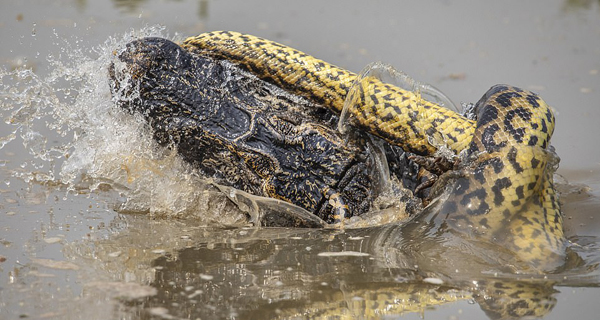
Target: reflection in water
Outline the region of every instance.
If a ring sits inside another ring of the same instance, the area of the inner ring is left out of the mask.
[[[88,5],[88,1],[86,0],[75,0],[75,6],[78,10],[79,12],[83,12],[84,10],[87,6]]]
[[[198,9],[198,15],[201,19],[205,19],[208,18],[208,0],[198,0],[200,1]]]
[[[123,10],[127,12],[133,12],[137,11],[140,6],[144,3],[148,1],[146,0],[113,0],[114,5],[118,8]],[[181,1],[179,0],[173,0],[176,1]]]
[[[95,270],[104,270],[116,280],[136,279],[133,282],[149,284],[157,290],[154,296],[128,303],[138,314],[145,314],[156,308],[167,308],[169,316],[177,318],[224,318],[234,316],[241,319],[276,318],[327,318],[333,316],[368,319],[413,312],[422,313],[433,307],[462,300],[474,302],[492,319],[508,319],[528,316],[539,317],[549,313],[556,304],[555,286],[576,283],[579,275],[589,274],[589,268],[596,269],[595,265],[573,266],[557,275],[512,274],[512,255],[500,247],[452,236],[431,233],[430,227],[417,222],[402,226],[391,226],[347,231],[303,229],[238,229],[198,228],[176,222],[152,221],[140,216],[123,216],[121,231],[108,238],[89,243],[84,242],[67,245],[66,256]]]
[[[142,6],[148,1],[146,0],[113,0],[114,5],[118,8],[130,13],[137,12],[140,8]],[[208,0],[199,0],[198,11],[198,16],[200,19],[204,19],[208,17]],[[183,0],[168,0],[174,2],[180,2]],[[85,3],[85,0],[79,0],[77,1]]]
[[[563,7],[565,11],[566,11],[589,10],[595,7],[598,9],[600,4],[600,0],[566,0],[564,3]]]

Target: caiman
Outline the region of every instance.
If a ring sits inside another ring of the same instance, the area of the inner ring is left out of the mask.
[[[119,57],[124,64],[111,66],[111,88],[120,105],[129,110],[143,114],[154,130],[156,139],[162,143],[176,146],[180,155],[207,177],[213,178],[218,184],[229,186],[255,195],[280,199],[298,206],[328,222],[335,222],[367,212],[379,194],[389,189],[381,184],[388,172],[409,191],[414,191],[418,181],[418,167],[400,147],[376,141],[381,139],[358,133],[343,137],[335,128],[340,117],[326,107],[295,94],[291,94],[227,61],[200,54],[193,53],[166,39],[147,38],[129,43]],[[405,198],[407,213],[415,212],[420,206],[417,200],[410,197],[411,192],[395,192],[397,196]],[[297,221],[298,226],[306,225],[306,221]],[[381,160],[386,167],[381,174]]]
[[[113,64],[110,71],[113,94],[124,108],[143,114],[154,129],[157,140],[176,146],[182,157],[219,182],[256,195],[280,199],[301,207],[331,223],[338,223],[353,215],[360,215],[369,210],[381,189],[372,148],[380,144],[393,174],[413,191],[417,180],[403,150],[425,157],[434,157],[440,148],[448,149],[460,163],[443,175],[433,188],[433,194],[443,194],[424,214],[418,214],[416,219],[431,221],[444,230],[455,230],[467,235],[500,244],[513,251],[523,260],[543,269],[553,269],[564,258],[566,243],[562,226],[562,217],[552,178],[552,168],[557,162],[549,142],[555,126],[552,110],[536,93],[506,85],[494,85],[474,106],[475,121],[425,99],[419,93],[397,87],[370,76],[362,77],[284,45],[261,38],[234,32],[212,32],[189,38],[179,45],[164,39],[150,38],[134,41],[118,54],[119,63]],[[333,129],[341,111],[351,114],[355,135],[344,137]],[[367,143],[372,139],[382,143]]]

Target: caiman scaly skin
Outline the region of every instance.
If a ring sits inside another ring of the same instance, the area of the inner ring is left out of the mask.
[[[175,143],[182,157],[196,166],[205,176],[214,178],[218,183],[236,188],[255,195],[280,199],[301,207],[329,222],[338,222],[345,218],[366,212],[379,192],[378,181],[372,154],[360,136],[346,140],[334,129],[337,117],[325,108],[300,97],[289,94],[228,62],[192,53],[166,39],[148,38],[129,43],[117,58],[123,63],[114,63],[110,69],[112,93],[123,107],[143,114],[154,130],[156,138],[163,143]],[[400,148],[384,145],[389,163],[398,174],[398,178],[410,184],[417,172],[416,165],[409,163]]]

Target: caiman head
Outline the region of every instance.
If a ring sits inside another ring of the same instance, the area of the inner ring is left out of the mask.
[[[333,116],[323,108],[300,97],[289,94],[273,85],[265,82],[232,64],[189,52],[169,40],[158,38],[145,38],[128,43],[109,69],[112,94],[117,104],[131,112],[143,115],[154,130],[155,139],[164,144],[175,146],[183,158],[208,177],[214,178],[218,183],[229,186],[257,195],[280,199],[301,207],[329,222],[366,212],[381,190],[372,149],[360,138],[344,140],[328,121]],[[394,165],[403,171],[407,160],[394,157]]]

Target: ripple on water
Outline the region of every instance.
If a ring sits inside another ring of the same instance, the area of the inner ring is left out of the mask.
[[[108,39],[104,44],[90,50],[64,45],[60,55],[49,57],[50,69],[45,78],[28,69],[0,70],[0,115],[8,126],[0,129],[0,149],[5,150],[18,143],[23,145],[28,156],[24,162],[0,164],[4,170],[28,183],[39,184],[55,190],[67,191],[69,195],[111,192],[115,195],[114,209],[123,213],[145,213],[153,217],[194,217],[200,222],[192,227],[178,221],[155,221],[130,215],[117,219],[108,236],[94,236],[71,242],[54,235],[44,238],[44,245],[60,245],[67,261],[38,257],[31,260],[31,276],[54,278],[57,272],[78,272],[95,280],[85,284],[84,289],[91,305],[101,295],[134,300],[170,294],[181,286],[183,299],[173,297],[173,302],[182,306],[160,304],[158,297],[150,303],[149,313],[156,316],[166,316],[195,308],[202,299],[225,301],[230,297],[241,304],[225,304],[232,309],[222,312],[234,314],[234,308],[251,308],[260,303],[286,307],[285,302],[301,297],[308,306],[332,297],[341,305],[369,298],[369,287],[374,293],[399,294],[396,288],[409,289],[421,279],[425,284],[423,294],[440,291],[440,286],[459,286],[439,264],[436,270],[445,277],[427,273],[428,264],[415,264],[409,259],[401,260],[410,254],[431,260],[445,258],[443,254],[436,256],[423,246],[425,252],[411,251],[415,239],[403,239],[408,248],[406,253],[380,239],[377,232],[352,231],[348,232],[258,229],[222,229],[214,226],[241,226],[247,223],[247,216],[258,199],[230,189],[212,185],[182,162],[175,152],[157,146],[144,120],[113,106],[105,69],[114,60],[116,52],[131,40],[145,36],[165,36],[163,28],[152,27]],[[598,284],[599,240],[595,237],[580,237],[570,239],[578,245],[571,248],[585,260],[584,264],[567,272],[541,276],[492,273],[484,277],[519,280],[525,277],[536,283],[547,281],[574,286],[593,286]],[[468,268],[474,262],[465,260],[458,279],[464,281],[473,277]],[[467,299],[469,293],[452,289],[445,299]],[[47,196],[41,193],[28,200],[33,204],[42,204]],[[10,195],[5,199],[7,205],[16,205],[23,199]],[[273,207],[292,209],[277,201],[267,203]],[[205,314],[219,309],[207,304]],[[0,255],[0,263],[8,263],[6,256]],[[5,214],[19,216],[12,208]],[[349,294],[350,299],[344,299],[340,292]],[[50,293],[42,297],[53,301]]]

